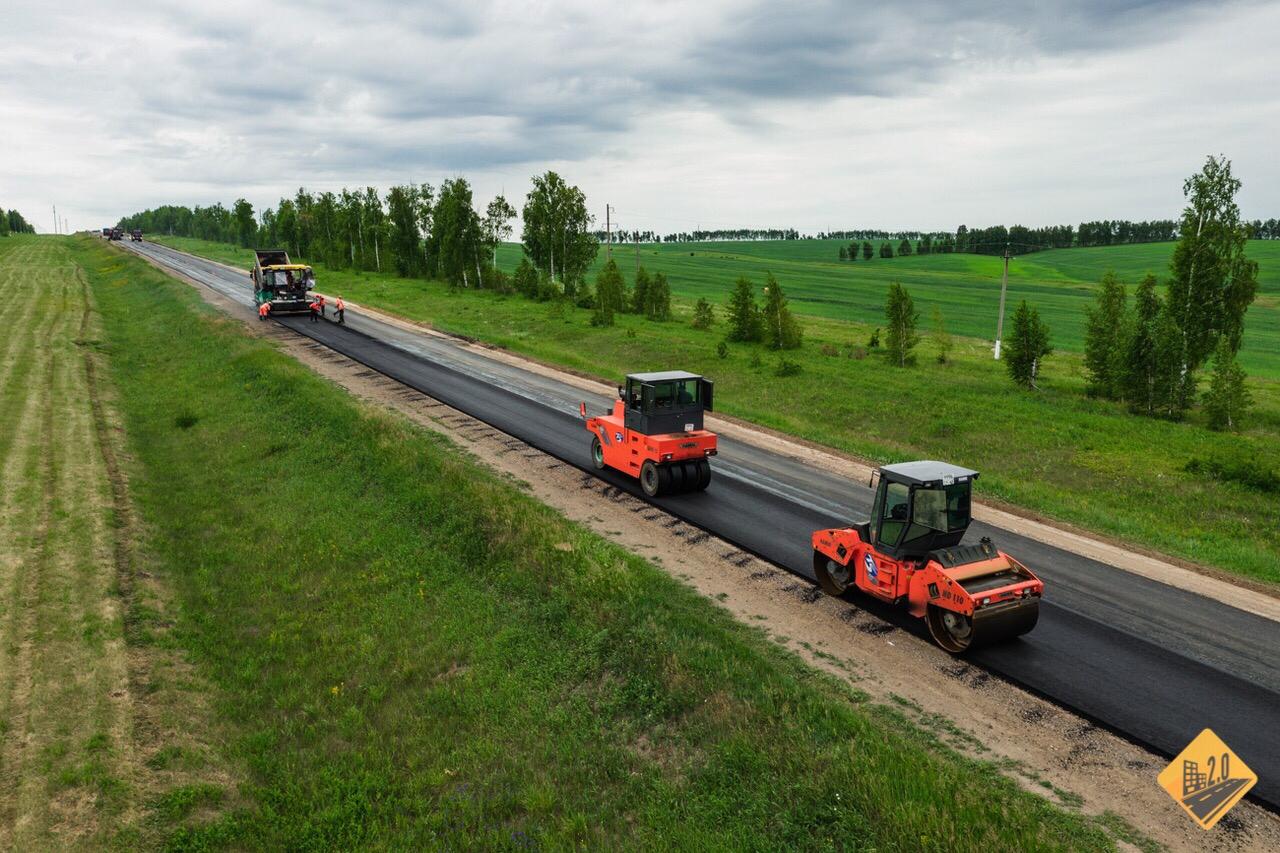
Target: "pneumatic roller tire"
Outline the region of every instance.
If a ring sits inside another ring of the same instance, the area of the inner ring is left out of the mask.
[[[704,459],[698,462],[698,478],[697,491],[703,491],[709,486],[711,479],[711,467],[708,460]]]
[[[669,472],[671,480],[671,494],[680,494],[686,491],[686,483],[685,470],[682,463],[674,463],[663,467]]]
[[[594,467],[598,470],[603,470],[605,467],[605,461],[602,446],[598,436],[593,437],[591,452],[592,452],[592,460]]]
[[[669,478],[666,474],[665,469],[661,468],[651,461],[645,461],[642,465],[639,478],[642,490],[648,496],[652,498],[657,497],[666,492],[669,484]]]
[[[690,493],[698,490],[698,486],[700,479],[700,469],[698,464],[698,460],[687,460],[681,464],[684,470],[685,482],[685,491]]]

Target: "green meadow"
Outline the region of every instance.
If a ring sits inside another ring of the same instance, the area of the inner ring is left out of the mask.
[[[881,321],[888,283],[899,280],[909,290],[926,326],[936,305],[951,332],[983,340],[995,340],[1002,260],[993,256],[962,254],[914,256],[840,262],[837,251],[844,241],[800,240],[779,241],[667,244],[615,247],[612,254],[628,278],[633,275],[637,257],[648,271],[667,274],[674,294],[692,300],[702,297],[721,305],[734,281],[741,275],[762,284],[766,270],[776,276],[796,313],[875,324]],[[1108,269],[1133,286],[1149,272],[1164,282],[1175,243],[1158,243],[1039,252],[1015,258],[1010,263],[1007,319],[1022,298],[1037,308],[1051,329],[1053,345],[1065,351],[1083,352],[1084,308],[1091,303],[1095,286]],[[1260,265],[1260,295],[1248,312],[1241,363],[1249,373],[1280,379],[1280,241],[1250,241],[1248,252]],[[519,245],[504,245],[498,252],[499,266],[512,271],[522,257]],[[596,267],[605,262],[602,250]]]

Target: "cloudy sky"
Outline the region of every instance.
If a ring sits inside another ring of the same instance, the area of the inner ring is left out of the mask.
[[[666,232],[698,227],[901,228],[953,229],[957,224],[1046,224],[1096,218],[1173,218],[1181,206],[1181,182],[1211,153],[1227,154],[1244,184],[1240,205],[1248,218],[1280,216],[1279,2],[1200,3],[1142,0],[1006,3],[958,0],[904,4],[765,0],[494,2],[351,0],[89,3],[6,0],[0,44],[0,205],[18,208],[42,230],[52,230],[52,202],[73,228],[96,227],[139,209],[164,203],[206,204],[244,196],[260,208],[297,189],[430,181],[459,174],[472,178],[480,204],[499,191],[520,204],[532,174],[552,167],[583,188],[600,220],[609,201],[622,225]]]

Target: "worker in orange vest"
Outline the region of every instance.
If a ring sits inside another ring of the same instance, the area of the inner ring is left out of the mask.
[[[345,324],[345,304],[341,296],[337,296],[335,304],[335,312],[338,324]]]
[[[311,323],[319,322],[320,310],[320,305],[319,301],[313,299],[313,301],[309,303],[310,315]]]
[[[318,296],[319,309],[321,318],[325,317],[325,313],[326,299],[322,294]]]
[[[258,313],[260,321],[265,321],[268,317],[270,310],[270,302],[263,302],[258,309]]]

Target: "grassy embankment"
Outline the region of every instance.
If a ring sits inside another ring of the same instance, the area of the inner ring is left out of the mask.
[[[147,555],[138,549],[122,469],[110,389],[103,376],[100,330],[66,238],[8,237],[0,245],[0,447],[0,850],[129,849],[152,846],[179,826],[235,801],[227,772],[206,739],[208,717],[202,683],[170,641],[167,587],[155,581]]]
[[[1017,391],[981,341],[957,337],[951,364],[937,365],[928,339],[919,346],[919,366],[904,371],[875,356],[853,359],[850,344],[865,344],[873,324],[806,315],[806,345],[787,357],[802,367],[799,376],[775,376],[776,357],[754,346],[733,345],[726,359],[716,357],[721,331],[699,332],[689,328],[690,302],[677,298],[677,321],[661,324],[621,315],[617,329],[592,329],[587,311],[534,304],[518,297],[452,290],[440,283],[320,270],[322,290],[612,381],[629,371],[678,367],[704,373],[717,379],[717,407],[726,413],[880,462],[937,457],[980,469],[979,493],[1091,530],[1271,584],[1280,583],[1280,492],[1186,472],[1191,461],[1231,462],[1253,470],[1280,471],[1280,380],[1251,379],[1256,408],[1243,435],[1214,433],[1203,427],[1198,413],[1181,425],[1132,416],[1120,405],[1086,397],[1081,357],[1068,352],[1049,357],[1041,392]],[[247,252],[230,246],[181,239],[164,242],[230,263],[244,263]],[[672,285],[678,294],[687,293],[679,267],[671,267]],[[1250,324],[1270,309],[1254,306]]]
[[[178,840],[261,847],[373,844],[401,848],[550,846],[716,848],[1039,849],[1108,846],[1098,826],[1019,790],[989,767],[962,758],[806,666],[654,567],[570,523],[470,461],[444,439],[364,407],[204,306],[189,288],[86,239],[77,248],[102,310],[112,365],[138,466],[136,490],[160,563],[182,596],[179,635],[216,688],[220,736],[232,758],[247,769],[246,807],[188,831]]]

